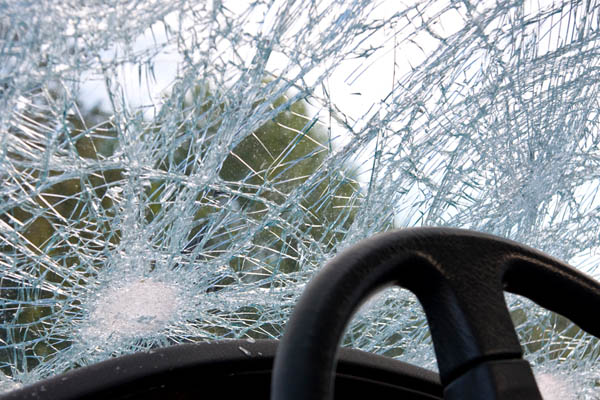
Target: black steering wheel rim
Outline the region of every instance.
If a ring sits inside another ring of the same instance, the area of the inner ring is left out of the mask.
[[[522,359],[522,351],[504,300],[503,290],[527,297],[542,306],[569,318],[590,334],[600,337],[600,326],[587,309],[600,309],[600,284],[564,263],[538,251],[512,241],[472,231],[443,228],[413,228],[381,234],[359,243],[331,260],[306,288],[288,323],[275,360],[272,384],[272,400],[330,399],[333,389],[332,378],[340,339],[351,317],[363,301],[386,286],[397,285],[413,291],[423,306],[431,331],[446,399],[542,399],[528,363]]]

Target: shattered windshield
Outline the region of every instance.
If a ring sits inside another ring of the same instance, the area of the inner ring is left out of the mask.
[[[44,2],[10,1],[0,6],[0,393],[118,355],[178,344],[230,338],[280,338],[293,305],[312,276],[339,251],[378,232],[404,227],[448,226],[478,230],[513,239],[556,256],[599,280],[600,172],[599,79],[600,5],[592,1],[320,1],[205,1],[122,0],[109,2],[64,0]],[[575,387],[578,398],[591,398],[600,379],[598,342],[566,320],[515,296],[506,296],[527,357],[541,377]],[[343,344],[433,369],[437,368],[425,317],[414,296],[392,288],[368,302],[349,325]]]

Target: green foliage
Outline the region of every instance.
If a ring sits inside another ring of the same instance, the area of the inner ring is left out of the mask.
[[[170,139],[156,149],[157,159],[156,170],[164,171],[165,178],[150,180],[143,193],[146,224],[162,229],[156,235],[167,235],[173,224],[171,208],[182,197],[193,196],[192,225],[181,253],[192,253],[198,262],[211,260],[229,253],[228,270],[206,290],[214,291],[237,282],[265,280],[277,273],[290,273],[301,269],[301,247],[308,248],[314,243],[324,243],[328,252],[343,238],[354,218],[361,193],[351,170],[328,172],[321,168],[331,149],[326,131],[310,116],[305,101],[297,101],[239,141],[222,162],[218,177],[229,193],[222,193],[210,187],[188,188],[176,179],[177,175],[190,176],[197,173],[198,162],[214,150],[214,141],[222,123],[223,104],[215,104],[209,91],[197,87],[180,107],[181,115],[188,115],[174,129],[158,124],[143,129],[139,140],[155,140],[151,135],[167,136],[160,129],[172,129]],[[21,365],[31,369],[30,361],[49,356],[68,345],[60,335],[51,335],[52,342],[39,340],[48,336],[44,329],[51,325],[51,307],[17,305],[35,298],[61,300],[61,293],[42,289],[45,281],[58,288],[73,283],[42,264],[32,263],[32,257],[49,257],[57,264],[81,275],[79,283],[84,286],[91,261],[99,272],[103,257],[89,257],[118,247],[123,237],[116,222],[120,207],[108,193],[110,188],[123,188],[128,185],[126,165],[115,164],[113,169],[93,168],[94,161],[103,161],[122,151],[126,146],[112,116],[96,108],[83,112],[74,104],[77,113],[68,114],[57,141],[63,146],[73,146],[82,163],[91,167],[74,175],[51,169],[46,177],[36,176],[39,186],[32,202],[26,202],[5,212],[0,218],[28,241],[31,254],[22,254],[7,243],[0,248],[4,255],[39,279],[40,287],[22,288],[7,276],[0,276],[3,299],[14,300],[15,304],[6,303],[3,321],[17,327],[8,331],[0,330],[2,337],[16,343],[28,343]],[[260,309],[239,310],[252,336],[261,337],[277,335],[279,327],[262,324]],[[52,125],[57,113],[26,110],[25,115],[37,128]],[[243,235],[255,226],[261,226],[250,239],[251,246],[230,252]],[[288,209],[283,205],[290,196],[301,197],[293,204],[301,209]],[[46,100],[46,111],[58,103],[53,95]],[[285,95],[270,106],[276,107],[288,101]],[[87,249],[88,254],[73,253],[74,247]],[[90,196],[100,200],[95,208],[90,202]],[[39,146],[45,152],[53,151],[42,142]],[[278,207],[282,208],[275,216],[268,214]],[[206,333],[220,328],[207,326]],[[239,318],[236,313],[223,318]],[[23,167],[24,176],[31,172]],[[13,357],[0,354],[0,358]]]
[[[299,231],[296,237],[287,236],[290,227],[283,223],[267,226],[256,239],[256,243],[263,243],[268,250],[263,252],[263,256],[271,259],[281,272],[289,272],[298,269],[296,249],[301,238],[310,238],[318,242],[327,244],[330,249],[343,237],[343,233],[353,221],[355,214],[355,202],[359,201],[359,188],[356,182],[338,173],[319,176],[319,170],[331,151],[327,135],[309,115],[305,102],[300,101],[293,104],[240,142],[226,159],[220,172],[220,177],[248,195],[241,200],[243,210],[254,219],[259,220],[269,212],[269,204],[282,204],[301,187],[302,198],[299,203],[303,212],[290,217]],[[298,221],[298,215],[302,215],[302,219]],[[349,177],[352,172],[346,171]]]
[[[229,153],[217,174],[230,193],[218,193],[211,189],[199,190],[196,196],[195,225],[188,238],[190,250],[202,246],[199,256],[209,260],[225,252],[249,225],[263,225],[252,239],[253,246],[234,256],[229,262],[230,267],[243,279],[257,280],[270,276],[276,271],[287,273],[300,269],[299,247],[311,241],[322,243],[330,250],[341,240],[354,219],[361,194],[352,170],[330,172],[321,168],[331,150],[328,135],[315,118],[310,118],[305,101],[297,101],[242,139]],[[164,171],[181,171],[188,176],[196,170],[198,161],[207,158],[207,152],[214,151],[212,145],[223,122],[219,119],[226,105],[213,103],[214,96],[207,90],[197,86],[181,108],[181,114],[188,118],[180,123],[159,166]],[[178,193],[165,194],[165,190],[178,184],[168,179],[153,181],[147,193],[150,199],[149,221],[161,217],[163,208],[173,201]],[[275,208],[283,205],[290,196],[300,196],[300,201],[293,202],[302,209],[281,210],[275,219],[268,214]],[[193,129],[202,140],[198,144],[190,142],[189,135],[184,134]],[[289,102],[285,95],[269,105],[273,109]],[[225,214],[236,214],[240,217],[227,219]],[[157,129],[148,134],[162,133]]]
[[[0,221],[10,227],[13,233],[24,238],[28,244],[26,250],[14,248],[10,242],[3,241],[0,247],[0,253],[5,263],[18,268],[36,277],[39,284],[31,287],[23,287],[8,274],[0,274],[0,298],[4,299],[0,322],[14,326],[11,332],[0,328],[0,338],[17,343],[26,343],[27,347],[18,363],[27,369],[33,367],[39,356],[48,356],[69,345],[60,337],[51,335],[48,340],[44,340],[46,327],[51,325],[52,307],[17,304],[33,302],[37,299],[46,299],[50,302],[61,301],[64,296],[58,291],[52,291],[46,283],[60,288],[73,284],[50,267],[54,265],[69,267],[73,276],[79,273],[81,259],[69,251],[73,245],[86,246],[92,251],[100,239],[110,243],[116,243],[116,237],[109,233],[108,219],[91,215],[90,206],[87,201],[88,191],[94,191],[96,196],[103,199],[100,205],[102,209],[95,212],[106,215],[113,213],[111,201],[104,196],[109,185],[123,179],[119,169],[95,171],[91,170],[72,179],[67,172],[49,169],[47,176],[40,176],[39,171],[24,167],[12,179],[22,179],[22,187],[37,194],[31,195],[30,199],[0,214]],[[108,114],[94,108],[82,116],[68,115],[55,141],[65,146],[74,146],[82,159],[96,160],[111,155],[116,146],[116,133],[110,122]],[[13,129],[10,133],[38,150],[29,161],[19,154],[9,153],[10,157],[25,164],[39,162],[50,150],[45,136],[28,134],[38,130],[51,136],[47,131],[55,117],[51,106],[55,103],[57,94],[40,92],[34,95],[40,104],[23,112],[20,129]],[[78,232],[68,237],[58,234],[59,228],[67,232]],[[27,182],[33,178],[37,181],[37,187],[31,187]],[[53,261],[48,263],[34,261],[47,257]],[[0,352],[0,359],[10,357]]]

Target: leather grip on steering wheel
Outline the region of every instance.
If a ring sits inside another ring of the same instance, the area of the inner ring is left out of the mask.
[[[288,323],[275,360],[272,384],[272,400],[328,399],[332,396],[336,353],[344,331],[353,314],[367,298],[387,286],[397,285],[412,291],[423,306],[431,332],[446,399],[541,399],[530,366],[522,358],[522,351],[504,299],[503,290],[525,296],[544,307],[567,317],[592,335],[600,336],[600,324],[586,310],[600,309],[600,284],[558,260],[515,242],[472,231],[443,228],[414,228],[380,234],[365,240],[343,252],[328,263],[306,287]]]

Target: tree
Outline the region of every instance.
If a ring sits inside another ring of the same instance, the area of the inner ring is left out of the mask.
[[[194,179],[198,162],[216,147],[216,136],[221,125],[224,105],[215,102],[210,92],[197,87],[181,106],[181,115],[189,116],[171,134],[171,140],[152,150],[153,175],[143,184],[143,211],[145,223],[154,230],[154,237],[161,237],[159,246],[174,246],[175,239],[163,237],[181,229],[173,227],[183,216],[173,212],[172,207],[188,204],[193,216],[184,227],[178,249],[184,259],[171,261],[173,267],[227,257],[226,266],[208,284],[206,291],[218,291],[236,282],[257,282],[266,287],[280,283],[271,276],[298,271],[308,249],[315,250],[314,243],[324,243],[329,251],[341,240],[354,218],[361,194],[350,167],[344,173],[319,170],[331,151],[326,133],[309,113],[304,100],[292,102],[285,95],[269,106],[274,109],[284,104],[289,106],[235,145],[224,158],[217,177],[220,186],[201,185],[190,189],[187,179]],[[32,255],[49,256],[58,267],[32,267],[31,257],[23,253],[24,249],[9,244],[2,247],[2,252],[54,289],[77,284],[64,274],[79,274],[78,284],[86,285],[91,273],[104,269],[101,253],[118,249],[123,243],[123,231],[117,220],[125,218],[116,193],[130,185],[131,172],[116,162],[113,168],[93,168],[126,151],[127,140],[114,117],[96,108],[85,112],[76,104],[72,104],[74,112],[69,114],[57,140],[59,147],[70,148],[84,165],[91,166],[84,172],[73,174],[51,169],[46,177],[39,177],[41,188],[33,203],[18,204],[0,216],[1,220],[29,242]],[[31,369],[41,358],[49,357],[70,345],[66,336],[49,334],[47,328],[52,325],[55,311],[52,306],[24,305],[29,299],[67,300],[59,291],[40,288],[23,289],[17,275],[1,276],[2,299],[9,304],[3,318],[2,340],[25,344],[22,361]],[[279,328],[256,325],[262,311],[253,307],[242,307],[231,317],[259,327],[249,332],[252,336],[276,335]],[[32,111],[26,116],[38,127],[50,125],[55,117],[50,110],[59,103],[59,93],[43,97],[47,107],[44,113]],[[140,140],[157,144],[166,127],[157,122],[138,131]],[[205,326],[216,335],[228,335],[225,326]],[[294,205],[295,209],[284,206],[288,196],[302,196]],[[27,160],[23,160],[23,174],[27,173]],[[12,358],[7,349],[2,359]]]
[[[300,188],[301,200],[294,203],[302,208],[283,212],[280,223],[270,223],[258,232],[252,240],[254,248],[233,259],[230,264],[234,271],[253,271],[254,279],[270,275],[276,270],[291,272],[300,268],[296,249],[304,239],[327,244],[327,249],[332,249],[343,237],[354,218],[360,197],[360,190],[351,167],[344,171],[319,171],[331,150],[327,135],[314,118],[310,118],[306,103],[302,100],[290,104],[285,94],[270,105],[273,110],[285,103],[290,105],[243,139],[231,150],[221,165],[218,175],[223,184],[221,191],[210,190],[199,193],[196,199],[201,205],[195,212],[196,223],[189,236],[185,251],[200,250],[198,254],[205,257],[221,251],[236,239],[235,234],[249,223],[259,225],[268,216],[269,208],[284,204],[286,199]],[[183,171],[188,175],[194,173],[193,167],[207,152],[214,151],[212,143],[220,125],[219,119],[224,105],[213,103],[211,92],[198,87],[193,90],[193,99],[182,105],[183,110],[190,108],[194,110],[189,120],[201,120],[194,126],[181,124],[178,133],[182,138],[186,129],[195,129],[206,139],[195,148],[188,140],[183,141],[160,160],[160,168],[166,171]],[[150,219],[157,217],[164,206],[160,201],[167,186],[174,184],[161,179],[153,181],[148,193],[152,197]],[[222,228],[207,235],[216,213],[223,212],[225,204],[239,216],[221,224]],[[259,269],[252,266],[252,258],[267,260]],[[255,108],[262,103],[256,102]]]

